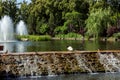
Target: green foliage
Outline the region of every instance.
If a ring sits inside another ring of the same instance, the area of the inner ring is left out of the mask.
[[[67,21],[65,21],[63,26],[60,26],[56,27],[55,31],[54,29],[55,33],[59,33],[58,34],[60,33],[65,34],[63,33],[73,32],[77,32],[77,29],[78,31],[81,26],[80,22],[81,24],[81,19],[82,15],[78,12],[72,11],[74,12],[69,12],[65,14],[65,20]]]
[[[53,36],[54,34],[54,32],[53,34],[55,26],[54,21],[54,16],[52,12],[50,15],[50,17],[48,21],[49,30],[49,34]]]
[[[53,31],[57,34],[63,34],[67,32],[67,28],[66,25],[67,27],[67,22],[62,26],[55,27],[57,28]]]
[[[67,20],[78,20],[82,15],[78,12],[72,11],[74,12],[70,12],[66,13],[65,18]]]
[[[13,20],[14,24],[15,24],[20,20],[22,19],[27,25],[28,31],[30,35],[45,35],[47,34],[52,36],[53,37],[58,34],[62,34],[73,33],[80,33],[80,31],[81,29],[86,31],[86,33],[88,36],[92,36],[95,38],[101,37],[102,35],[106,36],[106,31],[110,26],[114,26],[118,28],[120,24],[119,25],[120,15],[120,9],[119,0],[110,0],[109,4],[107,1],[108,0],[31,0],[31,3],[28,4],[25,0],[22,2],[18,4],[16,1],[17,0],[6,0],[2,1],[0,0],[0,17],[4,16],[5,15],[9,15]],[[18,6],[20,7],[17,7]]]
[[[67,28],[65,29],[68,30],[63,32],[78,32],[79,29],[81,29],[79,28],[83,26],[82,21],[82,15],[78,12],[72,11],[74,12],[69,12],[65,14],[65,20],[67,21],[65,21],[63,26]]]
[[[25,0],[24,2],[23,0],[23,3],[21,3],[20,8],[17,14],[18,14],[19,18],[18,16],[18,20],[22,20],[21,19],[25,21],[27,24],[27,20],[29,15],[29,7],[30,7]]]
[[[47,23],[46,24],[44,18],[40,20],[42,21],[38,21],[41,19],[38,18],[36,22],[36,30],[37,34],[43,34],[41,35],[45,34],[46,35],[49,27]]]
[[[55,0],[35,0],[37,1],[32,1],[31,5],[30,3],[30,8],[29,12],[30,14],[28,19],[29,27],[28,25],[30,34],[41,34],[41,21],[44,18],[45,19],[43,23],[42,24],[46,24],[48,25],[47,32],[44,33],[44,30],[42,33],[47,34],[45,33],[52,35],[50,36],[54,36],[56,33],[61,32],[59,33],[77,32],[77,33],[79,32],[79,28],[84,25],[84,20],[85,20],[84,16],[88,15],[86,14],[84,14],[84,15],[78,11],[82,10],[82,7],[80,7],[80,4],[84,3],[84,0],[79,1],[77,0],[59,0],[61,1]],[[70,29],[70,25],[73,25],[74,29]],[[62,26],[61,29],[56,27],[61,26]],[[84,8],[84,10],[88,11],[89,10]],[[84,6],[86,6],[85,3]],[[86,13],[83,11],[82,11],[82,12]],[[68,19],[71,18],[71,20]],[[43,30],[43,27],[42,28]],[[56,31],[57,29],[57,32]]]
[[[51,40],[51,37],[48,35],[42,35],[36,36],[38,35],[33,35],[21,36],[17,35],[16,37],[18,40],[27,39],[30,41],[46,41]]]
[[[1,12],[0,10],[1,14],[0,12],[1,15],[0,16],[9,15],[13,20],[14,21],[15,21],[17,17],[16,13],[17,15],[17,9],[18,11],[17,5],[15,0],[7,0],[3,1],[0,1],[0,8]]]
[[[43,36],[38,36],[30,35],[32,36],[28,36],[28,39],[32,41],[44,41],[51,40],[51,37],[47,35]]]
[[[40,28],[40,33],[43,34],[47,34],[48,26],[47,24],[42,24],[42,26]]]
[[[110,24],[111,20],[111,12],[110,8],[106,9],[98,8],[100,9],[95,9],[91,10],[90,14],[87,20],[86,21],[86,25],[87,33],[85,33],[89,36],[92,36],[97,39],[101,36],[102,33],[103,35],[103,31],[107,29],[107,28]]]
[[[118,33],[113,34],[113,37],[117,39],[120,39],[120,32]]]
[[[59,34],[54,37],[61,38],[82,38],[83,36],[79,34],[75,33],[70,33],[66,34]]]
[[[2,13],[3,11],[2,1],[0,1],[0,15],[4,14]]]

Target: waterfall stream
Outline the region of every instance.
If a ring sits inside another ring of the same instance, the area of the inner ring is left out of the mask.
[[[89,68],[90,67],[85,64],[86,62],[85,58],[83,58],[85,57],[80,54],[76,54],[76,59],[80,68],[81,68],[85,71],[86,70],[91,73],[92,73],[92,70]]]
[[[120,70],[120,60],[116,57],[115,57],[113,53],[105,53],[107,54],[98,53],[99,57],[100,57],[99,60],[101,64],[103,64],[104,67],[106,72],[119,72]]]
[[[86,73],[91,73],[91,74],[95,73],[95,74],[99,72],[109,72],[111,73],[116,72],[120,72],[120,62],[119,57],[120,57],[119,53],[109,52],[95,52],[77,53],[64,53],[66,54],[58,53],[40,53],[42,52],[35,54],[37,53],[27,54],[29,53],[19,55],[15,54],[14,57],[12,53],[12,55],[8,55],[8,57],[7,57],[3,55],[1,58],[2,62],[0,63],[2,64],[6,67],[3,67],[1,64],[1,70],[5,70],[6,71],[5,75],[9,77],[12,73],[12,75],[15,74],[16,76],[23,77],[31,77],[47,75],[48,76],[55,76],[61,74],[62,74],[79,73],[77,72]]]

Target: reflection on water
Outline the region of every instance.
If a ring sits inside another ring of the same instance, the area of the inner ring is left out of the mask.
[[[19,45],[17,42],[15,46],[16,46],[16,51],[19,52],[24,52],[26,48],[25,47],[26,44],[22,42],[19,42]]]
[[[4,46],[4,47],[3,51],[6,52],[6,51],[11,52],[22,52],[26,51],[27,42],[20,42],[16,41],[14,42],[1,42],[0,44]]]
[[[119,50],[120,48],[120,42],[112,42],[96,41],[88,41],[72,40],[56,40],[54,41],[48,41],[32,42],[29,41],[25,42],[20,41],[10,42],[0,42],[0,44],[3,44],[4,46],[4,51],[7,51],[8,49],[8,52],[26,52],[41,51],[65,51],[67,50],[67,46],[71,46],[75,49],[73,50],[99,50],[97,49],[106,50]]]
[[[3,52],[4,51],[12,52],[14,49],[14,43],[9,43],[5,42],[1,44],[5,45],[4,46]]]
[[[105,73],[91,74],[86,74],[82,73],[84,74],[74,74],[66,75],[52,76],[46,76],[38,77],[34,77],[20,78],[15,79],[17,80],[120,80],[120,75],[119,77],[120,73]],[[14,79],[10,79],[8,80],[12,80]]]

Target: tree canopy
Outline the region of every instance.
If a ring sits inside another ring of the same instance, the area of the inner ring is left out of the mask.
[[[28,3],[24,0],[23,2],[19,3],[16,2],[16,0],[9,0],[3,1],[1,0],[0,3],[0,17],[4,16],[5,15],[9,15],[13,20],[14,24],[15,24],[20,20],[22,19],[27,25],[28,30],[29,34],[40,35],[50,35],[54,37],[55,35],[60,34],[66,34],[71,32],[88,36],[89,37],[91,37],[98,38],[102,36],[104,37],[108,36],[112,27],[114,27],[119,30],[118,31],[119,33],[120,25],[120,3],[119,5],[120,1],[118,0],[31,0],[31,3]],[[114,32],[111,34],[112,35]]]

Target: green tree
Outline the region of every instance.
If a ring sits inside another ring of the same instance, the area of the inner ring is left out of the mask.
[[[65,24],[66,24],[66,27],[67,27],[69,32],[79,32],[80,27],[82,27],[83,25],[82,15],[78,12],[73,11],[73,12],[68,12],[68,13],[66,13],[65,18],[66,19],[66,23]],[[66,23],[67,23],[67,24]]]
[[[17,4],[16,0],[5,0],[7,1],[3,1],[2,4],[2,15],[8,15],[13,19],[14,23],[17,17],[16,15],[18,8],[17,9]]]
[[[90,11],[90,14],[87,20],[86,19],[86,24],[87,34],[88,36],[92,36],[97,39],[102,35],[100,34],[103,34],[105,29],[106,32],[107,26],[108,28],[111,23],[111,9],[110,8],[106,9],[98,8],[100,9],[94,9]]]
[[[48,28],[48,24],[44,23],[45,24],[42,24],[40,28],[40,32],[41,34],[45,34],[46,36],[49,26]]]
[[[23,1],[20,5],[19,11],[18,14],[19,17],[18,17],[20,21],[21,19],[26,22],[24,23],[27,23],[27,21],[29,13],[29,4],[25,1]]]
[[[29,16],[27,21],[28,25],[28,30],[29,34],[34,34],[35,36],[36,32],[36,20],[34,14],[31,13]]]
[[[50,17],[48,21],[49,30],[49,34],[53,36],[54,36],[54,31],[55,27],[54,20],[54,16],[51,12]]]
[[[3,8],[2,1],[0,1],[0,15],[3,15],[2,11],[3,13]]]
[[[29,4],[29,8],[28,13],[29,15],[27,20],[29,32],[31,34],[40,34],[39,30],[41,25],[39,24],[43,24],[39,21],[43,21],[40,19],[45,19],[46,20],[45,9],[45,4],[46,0],[31,0],[33,1]],[[45,22],[46,22],[46,21],[45,21]]]

